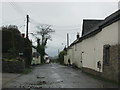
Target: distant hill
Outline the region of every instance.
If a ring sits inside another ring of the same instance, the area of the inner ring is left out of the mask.
[[[53,56],[55,57],[48,57],[51,59],[58,59],[58,56]]]

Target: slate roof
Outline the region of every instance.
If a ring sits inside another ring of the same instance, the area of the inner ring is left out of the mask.
[[[82,30],[83,28],[82,32],[82,36],[87,33],[91,31],[91,29],[101,22],[102,21],[104,20],[89,19],[83,19],[83,25]]]
[[[120,20],[120,9],[118,10],[114,13],[110,15],[103,20],[83,20],[83,24],[85,24],[83,26],[82,37],[80,37],[80,38],[75,40],[68,48],[69,48],[75,44],[82,41],[83,40],[92,36],[100,32],[101,30],[102,32],[102,28],[104,28],[109,25],[119,20]],[[97,22],[96,23],[96,24],[93,23]]]
[[[104,28],[105,27],[119,20],[120,20],[120,9],[118,10],[104,19],[105,20],[101,23],[100,27]]]
[[[90,37],[100,32],[101,30],[102,32],[102,29],[115,22],[119,20],[120,20],[120,8],[119,10],[105,18],[102,22],[98,23],[96,26],[91,29],[90,30],[90,31],[83,35],[80,39],[82,39],[82,40]]]

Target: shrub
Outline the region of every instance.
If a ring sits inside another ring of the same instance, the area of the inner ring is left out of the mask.
[[[3,46],[2,50],[3,58],[7,58],[9,59],[19,57],[19,53],[23,53],[23,58],[25,58],[25,63],[26,67],[29,67],[31,63],[32,59],[32,45],[31,41],[27,38],[23,38],[19,30],[18,31],[18,27],[14,25],[10,25],[8,26],[3,26],[2,29],[2,46]]]
[[[66,55],[66,51],[64,50],[60,52],[59,55],[59,59],[58,59],[60,63],[60,64],[64,64],[64,55]]]

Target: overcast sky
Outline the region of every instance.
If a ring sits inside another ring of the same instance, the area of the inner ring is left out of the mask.
[[[118,3],[116,2],[6,2],[2,3],[2,23],[0,23],[0,25],[12,25],[10,24],[18,25],[19,29],[23,34],[25,31],[26,14],[30,15],[29,31],[34,33],[37,31],[36,27],[39,23],[42,24],[47,24],[52,25],[54,30],[55,30],[55,33],[51,34],[52,38],[52,41],[48,41],[47,46],[46,52],[51,56],[56,56],[58,53],[58,49],[61,50],[63,49],[66,44],[66,34],[69,33],[70,43],[71,43],[76,39],[76,35],[78,31],[81,35],[82,25],[82,23],[83,19],[103,19],[117,10],[118,10]],[[30,35],[29,34],[30,40],[31,38],[33,42],[36,40]],[[34,43],[32,44],[36,45],[36,43]]]

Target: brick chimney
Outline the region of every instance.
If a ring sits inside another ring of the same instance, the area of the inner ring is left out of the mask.
[[[25,38],[25,34],[23,33],[22,32],[22,37]]]
[[[78,32],[76,36],[77,38],[78,40],[79,38],[79,34]]]

